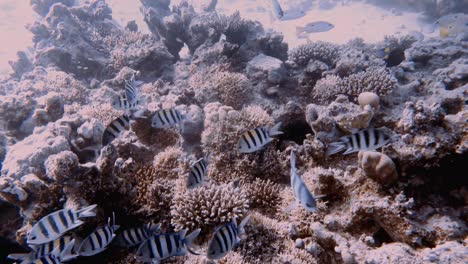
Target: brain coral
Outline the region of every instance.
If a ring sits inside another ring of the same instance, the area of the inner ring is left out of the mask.
[[[235,187],[231,184],[218,185],[208,184],[198,188],[181,193],[176,194],[173,201],[173,206],[171,207],[172,223],[177,230],[187,228],[191,230],[202,227],[202,231],[213,227],[222,223],[230,222],[234,217],[239,219],[244,216],[249,207],[246,193],[241,189]]]

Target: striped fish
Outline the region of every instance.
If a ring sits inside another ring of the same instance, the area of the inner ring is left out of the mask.
[[[129,113],[130,111],[135,109],[139,105],[139,101],[138,100],[133,102],[131,102],[126,93],[122,93],[115,97],[114,99],[111,103],[112,107],[116,109],[126,111],[124,112]]]
[[[118,235],[117,240],[119,245],[126,247],[131,247],[137,245],[141,243],[147,239],[152,235],[153,235],[159,230],[160,226],[160,224],[156,224],[152,222],[143,226],[130,228],[123,231]]]
[[[60,264],[62,263],[58,257],[52,254],[50,254],[45,256],[44,256],[38,259],[36,259],[30,262],[24,262],[26,263],[21,262],[21,264]]]
[[[341,137],[338,142],[334,142],[330,144],[326,151],[326,155],[330,156],[344,150],[346,151],[342,155],[345,155],[357,152],[361,150],[375,150],[386,145],[395,139],[395,137],[393,137],[388,133],[386,129],[382,128],[375,128],[371,127],[371,128],[361,130],[354,134]]]
[[[263,127],[253,129],[243,133],[241,137],[238,142],[237,147],[241,153],[251,153],[259,150],[269,143],[273,140],[272,136],[277,135],[283,134],[284,133],[278,130],[281,125],[281,121],[271,128]]]
[[[134,79],[134,75],[129,81],[125,80],[125,94],[127,99],[130,104],[135,104],[137,103],[140,96],[139,91],[137,88],[137,85]]]
[[[80,256],[90,256],[95,255],[105,250],[112,241],[116,235],[114,232],[120,227],[117,225],[115,225],[115,216],[113,213],[112,221],[111,225],[111,217],[108,218],[108,223],[103,226],[98,228],[84,239],[80,246],[79,253]]]
[[[108,125],[104,131],[102,139],[102,145],[105,146],[112,142],[113,140],[119,136],[122,131],[129,129],[130,125],[130,117],[127,115],[122,115],[114,120]]]
[[[12,254],[8,255],[9,259],[17,260],[21,260],[20,264],[34,262],[34,261],[51,254],[54,252],[54,255],[59,258],[61,262],[67,261],[78,256],[78,255],[73,252],[75,241],[71,235],[61,236],[60,238],[41,245],[30,245],[33,251],[29,253]]]
[[[240,241],[240,236],[245,233],[244,227],[250,218],[250,215],[243,219],[238,227],[234,218],[232,221],[217,228],[212,237],[209,243],[207,254],[207,258],[211,260],[219,259],[227,255]]]
[[[201,158],[195,162],[192,166],[190,170],[190,172],[187,179],[186,186],[188,188],[193,188],[200,185],[204,180],[207,172],[207,167],[206,163],[205,158]]]
[[[160,234],[154,235],[141,244],[137,251],[136,255],[143,261],[150,261],[153,263],[158,263],[162,260],[168,258],[172,256],[182,256],[186,255],[188,251],[193,254],[198,254],[191,250],[191,247],[194,246],[193,241],[199,234],[202,229],[198,229],[186,236],[187,230],[183,229],[177,233],[170,233]]]
[[[292,150],[290,155],[291,171],[291,185],[297,202],[304,207],[306,211],[313,212],[317,212],[317,207],[316,200],[301,178],[297,173],[296,164],[296,159],[295,155]]]
[[[93,217],[97,214],[93,211],[97,205],[95,204],[77,211],[73,209],[65,209],[59,210],[48,215],[39,220],[32,228],[28,236],[27,240],[27,244],[32,245],[37,245],[46,243],[57,239],[61,236],[66,232],[79,226],[85,223],[78,218]]]
[[[179,126],[184,118],[180,112],[176,109],[175,108],[172,108],[168,109],[162,109],[157,111],[154,115],[152,121],[152,127],[157,128],[168,128],[176,126]]]

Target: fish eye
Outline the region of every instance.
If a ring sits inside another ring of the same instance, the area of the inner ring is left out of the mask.
[[[37,236],[32,236],[31,239],[33,239],[33,240],[37,238]]]

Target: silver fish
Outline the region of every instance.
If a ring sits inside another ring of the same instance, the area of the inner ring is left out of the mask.
[[[299,35],[303,33],[314,33],[325,32],[330,30],[334,28],[334,25],[328,22],[324,21],[315,21],[317,22],[312,22],[307,24],[303,27],[299,26],[296,26],[296,34]]]
[[[269,0],[271,7],[273,11],[273,13],[277,19],[281,19],[283,17],[284,13],[280,5],[277,0]]]
[[[44,256],[38,259],[36,259],[30,262],[24,262],[26,263],[21,262],[21,264],[60,264],[63,262],[57,256],[53,254],[49,254],[49,255]]]
[[[130,117],[127,115],[122,115],[111,122],[106,128],[103,134],[102,141],[102,145],[105,146],[107,145],[120,135],[120,133],[129,128],[130,122]]]
[[[244,227],[250,218],[250,215],[243,219],[238,227],[234,218],[232,221],[217,228],[214,234],[209,243],[207,254],[207,258],[211,260],[219,259],[227,255],[240,241],[240,236],[245,233]]]
[[[96,230],[86,237],[81,244],[79,251],[80,256],[92,256],[97,254],[105,250],[110,243],[111,243],[115,236],[115,231],[120,227],[117,225],[115,225],[115,216],[113,213],[112,224],[111,223],[111,217],[108,218],[108,223],[105,225],[96,229]]]
[[[197,254],[190,249],[193,247],[193,241],[199,234],[202,229],[198,229],[186,236],[187,230],[182,230],[177,233],[169,233],[153,235],[140,245],[137,251],[136,255],[144,261],[150,261],[153,263],[158,263],[162,260],[168,258],[172,256],[182,256],[186,255],[188,251],[193,254]]]
[[[263,127],[253,129],[243,133],[240,138],[237,145],[238,150],[242,153],[249,153],[257,151],[263,148],[267,144],[273,140],[272,136],[277,135],[283,134],[283,132],[279,131],[281,125],[281,121],[271,128]]]
[[[152,235],[153,235],[159,230],[160,226],[160,224],[156,224],[152,222],[143,226],[130,228],[123,231],[118,235],[117,240],[120,245],[126,247],[132,247],[141,243],[147,239]]]
[[[96,215],[93,210],[98,206],[95,204],[77,211],[73,209],[65,209],[59,210],[48,215],[39,220],[32,228],[28,236],[27,241],[28,245],[34,245],[43,244],[57,239],[66,232],[79,226],[85,223],[78,218],[93,217]]]
[[[157,111],[154,115],[152,121],[152,127],[157,128],[168,128],[180,125],[182,123],[183,117],[181,113],[176,109],[175,108],[172,108],[168,109],[162,109]]]
[[[134,77],[133,76],[131,80],[125,80],[125,94],[127,98],[129,103],[132,104],[137,103],[140,96],[139,91],[137,88],[137,84],[134,79]]]
[[[131,102],[130,101],[127,94],[123,93],[121,93],[113,100],[111,104],[113,108],[120,110],[126,111],[126,113],[128,113],[132,110],[136,109],[139,103],[139,101]]]
[[[33,245],[29,246],[34,250],[32,252],[26,253],[12,254],[8,255],[9,259],[17,260],[21,260],[20,264],[21,263],[30,263],[41,258],[53,253],[54,251],[54,255],[59,258],[61,262],[67,261],[74,258],[79,256],[73,252],[75,241],[71,235],[61,236],[60,238],[41,245]]]
[[[296,164],[296,159],[295,155],[292,150],[290,155],[291,177],[291,186],[295,195],[296,201],[305,208],[308,212],[316,212],[317,210],[316,204],[316,200],[305,184],[301,178],[297,173]]]
[[[206,162],[204,158],[201,158],[195,162],[191,167],[189,175],[188,175],[186,187],[189,188],[193,188],[199,185],[204,181],[207,171],[207,167]]]
[[[338,142],[334,142],[329,145],[326,151],[326,155],[330,156],[339,152],[343,150],[347,150],[342,154],[345,155],[357,152],[361,150],[375,150],[386,145],[395,139],[395,137],[392,137],[385,129],[381,128],[374,128],[370,128],[361,130],[354,134],[341,137]]]

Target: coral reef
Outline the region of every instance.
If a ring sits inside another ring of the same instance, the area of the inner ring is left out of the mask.
[[[0,78],[0,242],[8,241],[8,251],[22,244],[27,233],[39,218],[64,207],[78,208],[96,203],[99,209],[96,219],[89,219],[76,233],[81,235],[101,224],[115,211],[117,223],[126,228],[153,222],[161,223],[161,232],[201,228],[202,232],[195,242],[202,254],[216,226],[251,215],[240,244],[219,263],[464,263],[466,256],[466,207],[467,199],[466,177],[462,174],[467,155],[468,43],[455,38],[417,40],[411,36],[389,36],[380,42],[372,44],[356,39],[342,45],[316,41],[289,50],[280,33],[264,30],[261,24],[241,17],[239,13],[224,15],[211,11],[199,13],[185,1],[170,8],[170,1],[142,1],[141,12],[151,33],[145,34],[131,20],[124,29],[113,21],[111,9],[104,1],[34,0],[30,3],[39,16],[28,28],[33,34],[34,47],[28,52],[19,52],[17,61],[11,63],[13,74]],[[395,134],[394,140],[377,152],[368,150],[348,155],[325,156],[328,145],[341,137],[369,127],[384,127]],[[142,102],[140,115],[132,115],[129,129],[122,131],[111,144],[101,147],[104,128],[125,111],[113,109],[111,102],[124,88],[124,82],[133,76],[137,79]],[[291,149],[296,152],[298,173],[317,200],[317,212],[307,212],[300,206],[294,206],[295,198],[291,189],[289,156]],[[277,136],[262,149],[252,153],[239,153],[237,144],[242,134],[258,127],[269,128],[280,122],[282,134]],[[84,261],[104,263],[138,263],[132,251],[111,245],[106,251]],[[185,116],[179,127],[163,129],[150,126],[153,115],[162,108],[175,108]],[[185,183],[192,162],[203,157],[207,162],[207,180],[194,189],[187,189]],[[204,256],[187,255],[168,259],[163,263],[204,263]],[[388,57],[380,58],[374,51],[388,48]],[[189,54],[182,56],[178,54],[185,45]],[[440,6],[432,12],[446,13]]]

